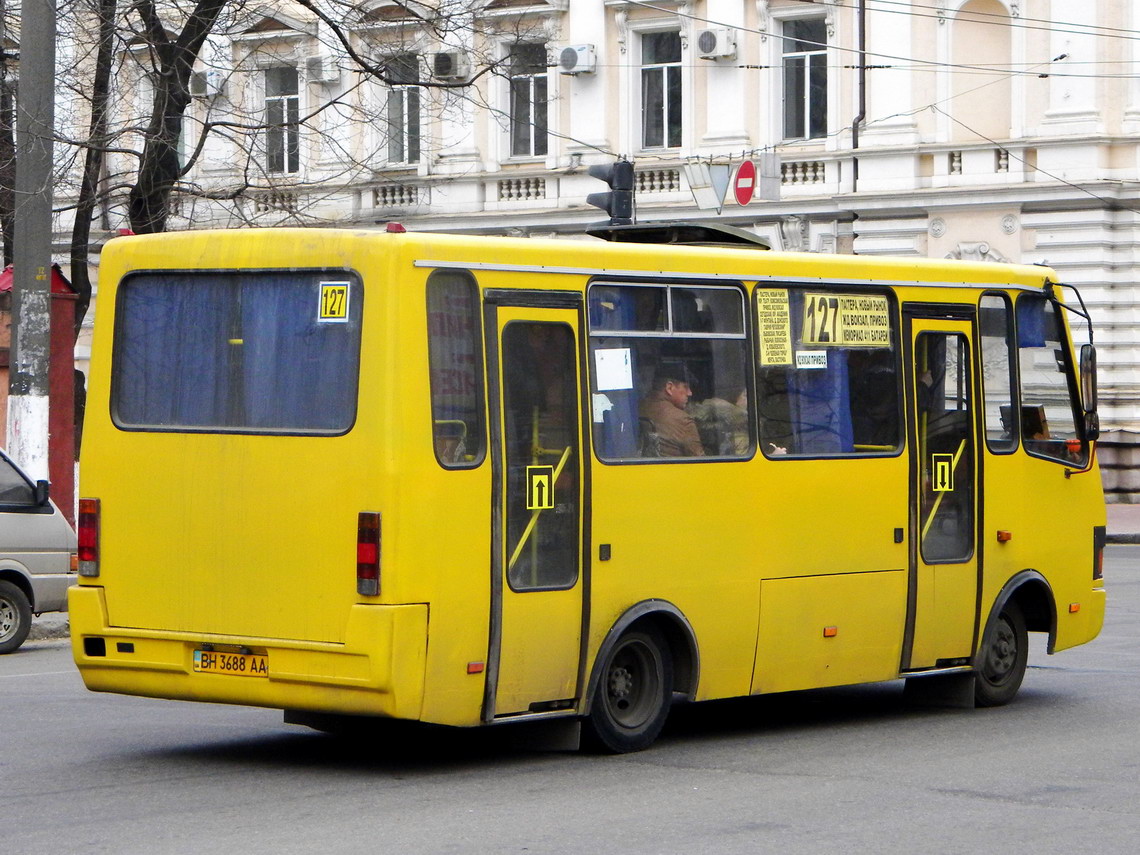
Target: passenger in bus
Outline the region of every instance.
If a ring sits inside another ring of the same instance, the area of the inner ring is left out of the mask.
[[[650,392],[642,402],[639,409],[641,417],[649,420],[656,435],[659,455],[665,457],[680,457],[705,456],[705,451],[694,419],[685,409],[692,394],[691,386],[684,368],[662,366],[655,375]]]
[[[689,406],[689,411],[695,420],[704,450],[709,455],[742,457],[747,455],[749,450],[747,403],[747,391],[743,386],[729,390],[723,397],[712,397]]]

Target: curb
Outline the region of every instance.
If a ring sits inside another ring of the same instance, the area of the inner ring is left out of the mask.
[[[28,642],[50,640],[66,639],[70,637],[70,630],[69,621],[65,616],[61,619],[57,617],[48,619],[34,619],[27,639]]]

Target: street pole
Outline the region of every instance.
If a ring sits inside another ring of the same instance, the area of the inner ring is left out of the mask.
[[[50,346],[50,294],[52,263],[52,189],[56,16],[56,0],[21,0],[19,85],[17,103],[17,139],[15,244],[7,437],[10,452],[34,480],[48,478],[49,405],[48,388]]]

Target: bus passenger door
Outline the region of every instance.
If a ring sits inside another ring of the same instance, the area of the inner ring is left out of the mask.
[[[491,645],[484,718],[573,708],[580,691],[579,667],[583,617],[582,510],[584,498],[579,340],[581,296],[575,293],[488,292],[487,323],[491,377],[495,444],[495,497]],[[500,293],[504,302],[547,298],[543,304],[575,302],[578,308],[544,308],[490,303]]]
[[[910,567],[906,636],[904,640],[902,671],[967,664],[973,652],[978,616],[979,555],[976,546],[976,524],[978,507],[975,396],[973,371],[974,309],[968,306],[939,306],[936,317],[925,316],[935,307],[903,306],[909,352],[908,403],[911,458],[911,512]]]

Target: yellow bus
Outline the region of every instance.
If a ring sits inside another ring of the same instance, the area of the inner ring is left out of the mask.
[[[1044,633],[1050,653],[1093,640],[1103,623],[1104,502],[1095,460],[1095,359],[1084,309],[1046,267],[769,252],[754,248],[417,234],[388,230],[264,229],[116,238],[104,250],[81,465],[80,580],[69,596],[74,657],[90,690],[283,709],[287,721],[317,725],[381,716],[464,727],[558,718],[606,751],[641,750],[657,737],[672,703],[905,678],[907,689],[970,705],[1000,705],[1014,698],[1026,667],[1027,631]]]

